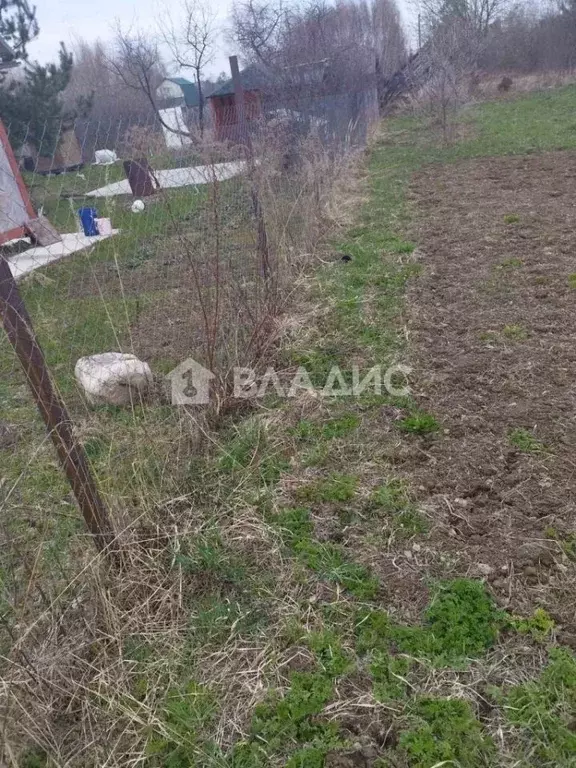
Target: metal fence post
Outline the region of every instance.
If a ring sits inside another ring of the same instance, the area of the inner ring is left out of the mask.
[[[30,317],[19,292],[8,263],[4,257],[0,257],[0,313],[5,331],[25,373],[28,383],[73,491],[87,526],[99,551],[110,547],[115,537],[111,520],[106,507],[100,496],[90,470],[85,452],[73,435],[71,420],[54,387],[43,353],[34,333]]]

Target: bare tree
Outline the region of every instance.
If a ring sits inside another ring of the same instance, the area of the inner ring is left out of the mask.
[[[290,23],[291,12],[282,0],[244,0],[234,4],[232,12],[233,34],[234,39],[238,44],[245,58],[250,61],[255,61],[267,66],[271,66],[282,47],[286,30]]]
[[[429,39],[426,45],[425,54],[429,68],[430,76],[425,88],[431,112],[440,125],[445,143],[451,141],[455,115],[458,109],[467,98],[468,94],[466,84],[476,69],[479,54],[478,49],[478,29],[466,19],[456,18],[442,24]]]
[[[157,45],[155,41],[144,36],[143,32],[124,33],[119,25],[116,30],[114,50],[113,55],[106,55],[106,65],[120,80],[127,88],[141,92],[148,101],[161,125],[167,130],[175,134],[188,137],[189,133],[169,125],[162,117],[161,113],[156,104],[155,94],[165,75]]]
[[[203,0],[182,0],[181,9],[181,17],[174,21],[167,8],[165,22],[160,21],[159,26],[163,38],[170,50],[175,62],[180,68],[193,70],[198,91],[199,107],[198,119],[201,137],[204,132],[204,109],[203,78],[204,68],[213,61],[216,36],[218,31],[215,15]]]
[[[437,27],[453,20],[464,21],[480,35],[486,35],[491,25],[510,6],[510,0],[418,0],[425,28],[430,35]]]
[[[283,0],[243,0],[235,5],[233,11],[234,38],[248,60],[261,64],[274,71],[277,77],[287,77],[290,70],[295,71],[298,66],[325,64],[332,87],[347,91],[369,87],[375,81],[375,49],[384,67],[394,69],[393,59],[400,65],[403,58],[404,43],[398,15],[393,0],[374,0],[374,9],[364,0],[339,0],[334,5],[326,0],[308,0],[304,3],[287,5]]]
[[[92,106],[90,117],[96,120],[104,120],[113,119],[128,121],[135,119],[147,120],[154,116],[150,104],[142,91],[127,87],[124,81],[108,65],[109,53],[100,41],[89,43],[80,40],[73,49],[74,63],[70,82],[64,93],[64,104],[69,107],[80,98],[91,98]]]
[[[401,69],[407,59],[407,49],[405,36],[401,23],[399,10],[394,0],[372,0],[371,7],[371,18],[373,34],[374,55],[379,104],[382,108],[385,102],[385,90],[390,78]]]

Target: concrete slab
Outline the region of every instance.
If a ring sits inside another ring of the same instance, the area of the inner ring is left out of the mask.
[[[20,254],[12,256],[8,260],[14,278],[18,279],[38,268],[85,249],[118,233],[119,230],[113,230],[111,234],[88,237],[80,233],[62,234],[62,241],[46,247],[34,247]]]
[[[246,164],[242,161],[235,161],[227,163],[220,163],[213,166],[200,166],[156,171],[155,173],[161,188],[176,188],[191,185],[202,185],[212,181],[214,170],[219,181],[223,181],[238,175],[244,171]],[[131,190],[127,179],[112,183],[87,193],[87,197],[109,197],[119,195],[131,195]]]

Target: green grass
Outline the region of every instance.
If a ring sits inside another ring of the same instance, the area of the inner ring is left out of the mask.
[[[296,492],[296,498],[300,501],[310,503],[315,503],[330,502],[334,503],[350,501],[355,495],[357,484],[357,477],[339,473],[334,473],[328,477],[298,488]]]
[[[381,510],[387,513],[401,512],[407,508],[409,504],[409,488],[406,481],[398,478],[391,478],[386,482],[376,487],[372,492],[370,498],[370,507]]]
[[[245,569],[234,553],[225,547],[217,530],[213,528],[194,537],[189,541],[185,541],[173,558],[173,563],[187,573],[198,577],[210,586],[213,582],[220,583],[241,584],[245,578]]]
[[[409,707],[409,713],[416,723],[413,727],[401,735],[399,745],[406,755],[411,768],[431,768],[431,766],[456,765],[466,768],[473,768],[492,765],[495,755],[495,749],[493,741],[489,734],[484,730],[474,714],[469,703],[465,700],[433,698],[429,697],[418,700]]]
[[[217,702],[213,694],[203,686],[192,681],[179,688],[172,688],[167,691],[162,707],[163,723],[163,732],[154,734],[148,739],[147,750],[149,758],[149,765],[160,768],[184,768],[196,762],[210,747],[204,743],[199,731],[208,727],[217,710]]]
[[[440,426],[437,420],[433,415],[426,412],[417,410],[408,416],[398,421],[398,428],[402,431],[408,433],[422,435],[434,433],[439,431]]]
[[[231,435],[221,445],[218,466],[219,470],[225,473],[250,475],[253,483],[261,482],[268,484],[276,482],[279,478],[282,471],[288,468],[287,461],[282,452],[269,444],[267,433],[259,420],[252,420],[248,419],[232,429]]]
[[[550,653],[550,661],[538,678],[512,688],[507,694],[504,700],[505,712],[509,721],[518,731],[526,763],[546,767],[573,765],[576,752],[576,734],[574,730],[574,713],[576,709],[576,657],[566,649],[552,649]]]
[[[428,525],[416,505],[417,490],[388,451],[391,443],[414,448],[441,430],[441,417],[427,412],[415,398],[397,398],[367,389],[361,398],[333,398],[318,407],[280,404],[243,418],[228,419],[199,457],[188,444],[178,446],[186,457],[185,493],[170,486],[178,419],[168,405],[150,411],[97,408],[95,420],[81,424],[83,441],[106,496],[139,520],[138,497],[157,510],[170,533],[179,521],[178,544],[159,558],[159,597],[166,582],[175,579],[180,632],[170,626],[139,633],[127,628],[122,650],[133,676],[131,693],[114,711],[114,726],[132,735],[138,721],[148,750],[139,761],[149,768],[269,768],[324,768],[329,752],[349,753],[359,738],[342,728],[340,714],[357,700],[392,726],[396,741],[378,742],[380,765],[421,768],[444,765],[481,768],[504,765],[573,766],[576,663],[570,652],[551,649],[553,620],[542,608],[523,618],[500,611],[484,583],[462,578],[432,580],[461,566],[444,561],[431,538],[412,559],[416,579],[430,579],[431,598],[420,617],[402,618],[378,561],[378,548],[407,559],[403,538],[426,534]],[[406,237],[415,214],[404,193],[413,173],[430,164],[446,164],[469,158],[576,148],[576,88],[570,87],[465,109],[461,119],[473,129],[452,146],[441,145],[422,120],[406,117],[390,119],[367,160],[369,195],[355,226],[333,246],[351,255],[352,261],[319,269],[314,297],[321,308],[310,327],[281,351],[287,366],[307,365],[313,382],[323,385],[331,366],[340,364],[349,382],[352,361],[362,369],[402,361],[406,341],[403,330],[406,288],[423,270],[410,260],[414,245]],[[192,221],[203,197],[182,190],[170,195],[169,204],[136,218],[118,203],[102,209],[126,230],[84,256],[63,261],[21,285],[60,388],[75,406],[72,363],[79,354],[117,347],[126,337],[149,295],[101,298],[69,296],[69,287],[86,268],[142,270],[177,225]],[[18,426],[21,441],[15,451],[2,450],[7,487],[22,475],[16,504],[4,518],[9,533],[28,543],[42,574],[56,574],[82,527],[48,443],[31,456],[30,446],[40,446],[43,432],[19,377],[12,379],[13,361],[5,346],[0,349],[0,418]],[[549,659],[540,675],[520,666],[526,683],[508,685],[499,643],[502,634]],[[249,701],[260,700],[230,737],[225,707],[245,676],[250,682]],[[71,204],[60,198],[57,180],[47,180],[34,193],[59,226],[68,226]],[[505,739],[493,741],[468,699],[483,700],[489,693],[477,682],[498,669],[499,687],[491,698],[490,727]],[[547,448],[528,431],[519,427],[508,434],[509,443],[528,453],[543,454]],[[234,672],[214,685],[197,682],[232,659]],[[8,610],[12,573],[7,567],[2,604],[4,618],[13,618]],[[30,748],[21,764],[45,765],[44,753]],[[508,325],[497,337],[521,342],[523,334]],[[501,269],[522,267],[520,259],[502,259]],[[304,657],[306,671],[293,671],[289,663]],[[502,213],[506,224],[517,224],[517,213]],[[335,523],[340,523],[338,541],[328,537]],[[75,207],[86,189],[73,187]],[[43,519],[40,533],[26,518]],[[389,538],[400,540],[395,554]],[[166,370],[171,360],[157,361]]]
[[[316,423],[309,420],[301,420],[290,432],[299,441],[307,443],[316,443],[321,440],[329,440],[341,438],[346,436],[355,430],[360,425],[360,419],[358,415],[354,413],[350,413],[340,417],[328,418],[320,423]]]
[[[524,262],[520,259],[515,257],[510,257],[510,258],[503,260],[497,268],[500,269],[514,269],[522,267]]]
[[[288,508],[270,517],[271,522],[278,526],[286,544],[303,564],[316,573],[319,578],[340,584],[354,595],[363,599],[370,599],[376,596],[379,586],[378,581],[367,568],[350,560],[342,546],[329,542],[320,542],[313,537],[314,529],[309,510],[302,508]]]
[[[350,672],[354,665],[352,661],[350,653],[343,648],[341,639],[336,633],[330,630],[325,630],[311,633],[305,638],[306,644],[314,654],[319,665],[324,673],[333,678],[341,676],[345,673]]]
[[[410,661],[407,657],[393,656],[386,652],[379,651],[374,654],[369,667],[373,682],[373,693],[376,699],[381,702],[404,698],[408,689],[406,678],[410,668]]]
[[[406,481],[399,478],[391,478],[386,482],[376,487],[371,493],[367,503],[366,509],[370,517],[377,516],[389,520],[393,533],[400,538],[408,538],[415,535],[427,533],[428,527],[427,522],[411,499],[410,490]]]
[[[191,648],[197,648],[209,644],[223,644],[233,636],[244,637],[256,634],[267,624],[267,618],[265,612],[257,603],[241,598],[236,600],[213,593],[208,595],[204,598],[197,596],[194,606],[194,613],[189,622],[187,636]]]
[[[548,448],[543,442],[539,440],[529,431],[523,428],[519,427],[511,430],[508,434],[508,438],[511,444],[524,453],[543,454],[548,453]]]

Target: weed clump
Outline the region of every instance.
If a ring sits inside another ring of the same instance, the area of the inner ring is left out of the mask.
[[[549,636],[555,625],[554,621],[547,612],[542,608],[536,608],[532,616],[526,618],[519,616],[513,616],[510,621],[513,628],[521,634],[529,635],[536,640],[542,642]]]
[[[535,438],[533,434],[524,428],[518,428],[511,430],[508,434],[508,436],[510,443],[521,451],[527,453],[546,453],[548,450],[544,443]]]
[[[411,768],[426,768],[443,765],[457,765],[463,768],[473,768],[490,765],[495,751],[492,739],[484,730],[472,711],[469,703],[458,699],[422,698],[410,707],[410,714],[416,721],[415,726],[400,736],[399,746],[406,753]]]
[[[557,649],[550,650],[550,661],[538,679],[516,686],[509,691],[505,701],[507,718],[519,731],[522,741],[522,746],[530,763],[542,766],[564,766],[573,765],[576,748],[576,733],[574,729],[574,713],[576,709],[576,659],[574,654],[565,649]]]
[[[401,651],[430,659],[437,665],[458,664],[469,658],[479,657],[495,643],[500,629],[505,623],[505,613],[497,608],[481,582],[462,578],[441,584],[425,614],[425,622],[423,627],[395,627],[391,635]]]
[[[438,421],[433,415],[423,411],[417,410],[405,418],[398,421],[398,428],[402,431],[407,433],[423,435],[438,432],[440,428]]]
[[[429,659],[435,666],[457,665],[469,658],[480,656],[495,643],[500,629],[506,624],[506,613],[497,609],[482,582],[465,579],[458,579],[440,584],[425,614],[423,626],[406,626],[394,624],[385,611],[364,609],[358,615],[356,625],[356,650],[360,654],[376,651],[385,651],[394,646],[400,651],[415,657]]]

